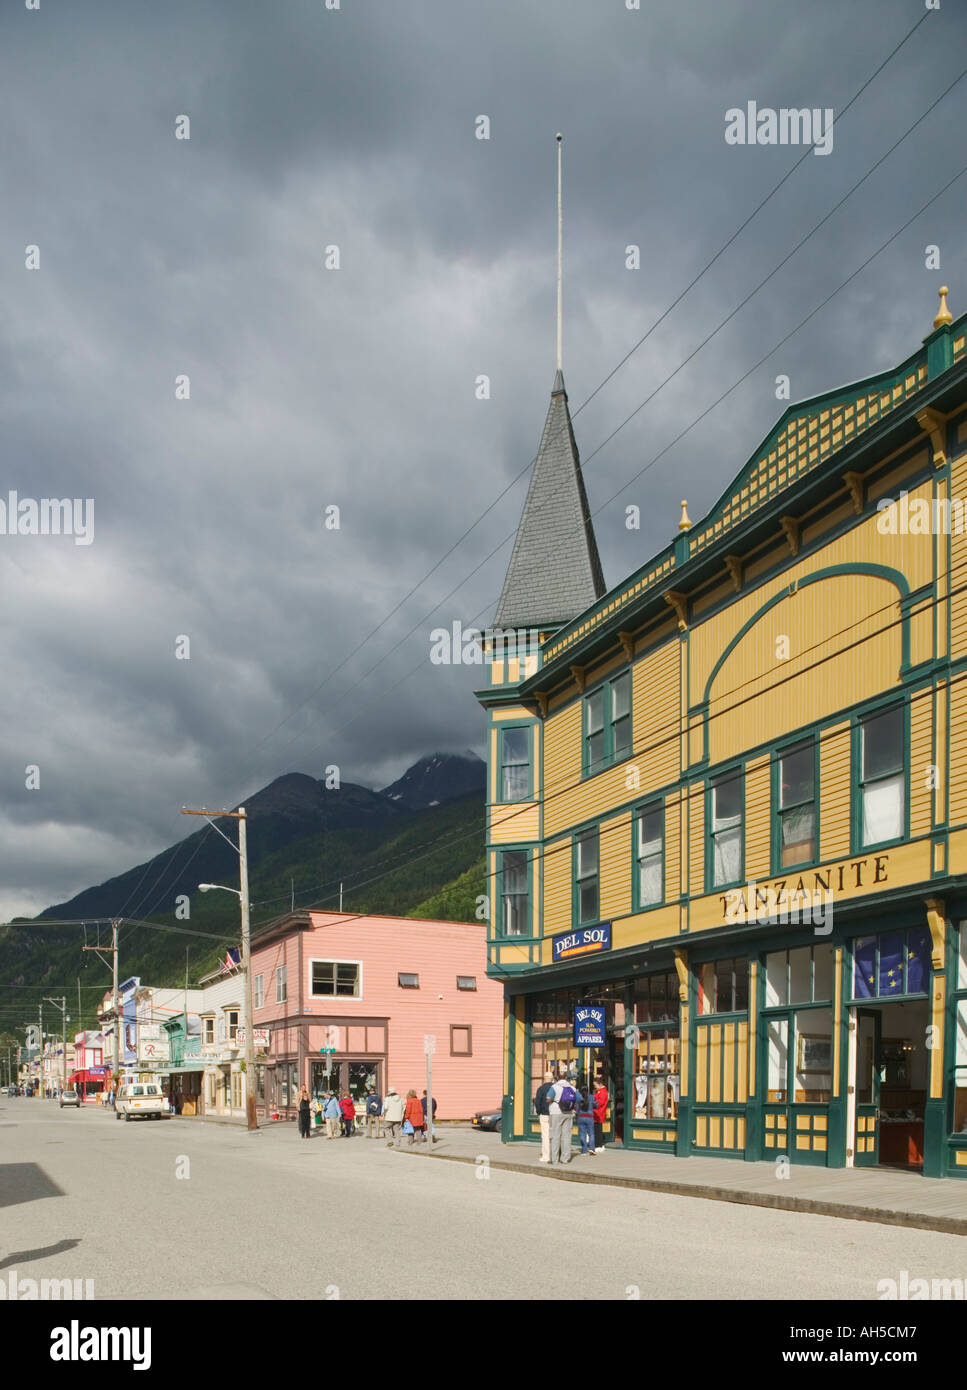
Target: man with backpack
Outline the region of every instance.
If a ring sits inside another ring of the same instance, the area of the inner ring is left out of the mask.
[[[549,1068],[544,1075],[544,1081],[535,1094],[534,1101],[534,1108],[539,1120],[541,1145],[539,1163],[550,1163],[550,1114],[548,1106],[549,1097],[553,1087],[553,1073]]]
[[[365,1138],[373,1137],[378,1139],[383,1137],[382,1118],[382,1098],[371,1084],[368,1088],[365,1104]]]
[[[566,1164],[570,1161],[572,1125],[578,1096],[564,1074],[554,1083],[548,1097],[550,1137],[549,1156],[550,1163]]]

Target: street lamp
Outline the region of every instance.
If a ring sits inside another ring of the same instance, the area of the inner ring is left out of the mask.
[[[256,1114],[251,988],[251,969],[248,872],[247,862],[246,819],[245,807],[240,806],[237,812],[210,813],[206,811],[194,812],[183,808],[184,814],[202,814],[217,831],[211,819],[212,813],[238,819],[239,841],[237,849],[240,862],[240,890],[217,884],[198,884],[200,892],[216,890],[229,891],[239,898],[241,911],[242,962],[244,978],[242,1008],[244,1035],[244,1056],[247,1127],[250,1131],[259,1129]],[[232,843],[227,836],[222,835],[228,844]]]

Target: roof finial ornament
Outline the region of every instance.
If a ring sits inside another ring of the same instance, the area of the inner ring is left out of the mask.
[[[952,322],[953,319],[946,302],[946,297],[949,292],[948,287],[945,285],[939,288],[940,305],[939,310],[933,322],[934,329],[936,329]]]
[[[562,371],[562,289],[563,267],[563,229],[562,206],[562,134],[556,134],[557,149],[557,200],[558,222],[557,253],[557,352],[556,365],[558,373]]]
[[[679,522],[679,531],[684,532],[688,531],[691,527],[691,522],[688,516],[687,509],[687,501],[683,499],[681,502],[681,518]]]

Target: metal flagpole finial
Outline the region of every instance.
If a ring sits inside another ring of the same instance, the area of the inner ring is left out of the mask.
[[[563,230],[562,207],[562,134],[556,134],[557,149],[558,215],[558,230],[557,299],[557,370],[562,372],[562,289],[563,267]]]

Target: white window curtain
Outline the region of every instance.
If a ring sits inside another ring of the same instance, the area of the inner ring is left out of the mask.
[[[903,829],[904,791],[904,777],[902,773],[868,785],[863,788],[863,820],[862,829],[864,845],[874,844],[901,837]]]

